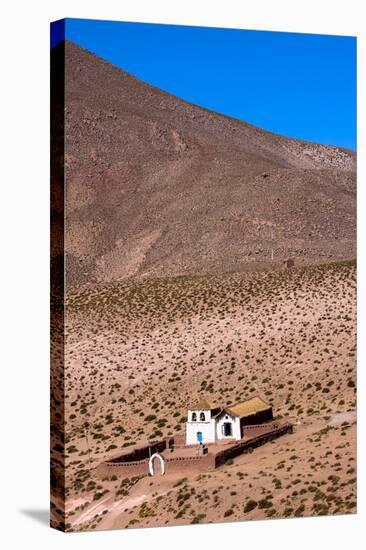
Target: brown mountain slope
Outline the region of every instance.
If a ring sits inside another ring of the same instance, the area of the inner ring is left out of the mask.
[[[355,155],[349,151],[281,137],[237,120],[192,105],[139,80],[71,43],[66,41],[65,138],[65,209],[67,228],[65,244],[66,250],[67,283],[74,288],[89,282],[103,282],[143,275],[156,276],[192,273],[236,271],[280,266],[286,257],[293,256],[299,264],[351,258],[355,256]],[[56,47],[52,55],[61,55]]]

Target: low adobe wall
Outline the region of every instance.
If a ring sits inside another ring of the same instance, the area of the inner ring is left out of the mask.
[[[105,477],[115,475],[125,477],[132,477],[138,475],[148,475],[148,463],[149,457],[155,453],[160,453],[170,446],[173,438],[166,438],[166,439],[140,447],[134,448],[132,451],[117,455],[100,464],[97,468],[97,472],[100,477]]]
[[[166,473],[172,473],[190,471],[201,472],[211,470],[215,468],[215,455],[211,453],[207,453],[209,454],[197,456],[177,457],[172,458],[163,456]],[[144,459],[139,461],[122,462],[121,460],[112,462],[113,461],[104,462],[97,467],[97,472],[100,477],[109,477],[113,475],[116,475],[120,477],[131,477],[139,475],[147,476],[149,473],[149,459]]]
[[[212,470],[222,465],[228,460],[259,446],[286,433],[292,433],[292,425],[288,423],[279,424],[275,422],[265,425],[256,425],[245,428],[245,439],[233,444],[222,450],[216,453],[210,452],[204,455],[175,457],[163,456],[166,473],[176,473],[192,471],[199,473]],[[108,477],[115,475],[122,477],[145,476],[149,475],[149,456],[157,452],[161,452],[172,444],[172,437],[167,439],[147,446],[135,449],[131,452],[120,455],[100,464],[97,468],[97,472],[100,477]],[[142,458],[139,460],[132,460],[138,457]]]
[[[266,433],[270,431],[275,430],[281,427],[281,425],[279,422],[273,421],[274,422],[262,424],[248,425],[242,427],[242,433],[245,438],[250,438],[255,437],[264,433]]]
[[[153,454],[157,452],[160,453],[169,446],[169,440],[172,438],[168,438],[161,441],[156,442],[143,446],[139,447],[135,447],[132,451],[121,454],[118,455],[109,459],[108,462],[113,463],[124,463],[135,462],[147,459]]]
[[[267,427],[267,431],[264,433],[239,442],[215,454],[215,467],[216,468],[224,464],[228,459],[233,458],[264,444],[265,443],[287,433],[292,433],[292,425],[287,423],[280,426],[279,428],[268,431],[268,425]]]
[[[206,453],[208,454],[194,457],[184,457],[168,458],[164,459],[165,463],[166,473],[172,473],[190,471],[200,472],[213,470],[215,467],[215,455],[211,453]]]
[[[148,475],[148,460],[141,460],[143,461],[127,462],[126,463],[120,462],[105,462],[98,465],[97,469],[97,473],[101,478],[105,477],[109,477],[113,475],[124,478],[137,476],[142,475]]]

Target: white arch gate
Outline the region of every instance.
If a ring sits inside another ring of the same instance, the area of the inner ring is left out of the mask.
[[[165,471],[165,463],[162,457],[159,453],[155,453],[150,457],[149,462],[149,472],[151,476],[156,475],[156,472],[154,467],[154,463],[155,459],[161,460],[160,461],[161,475],[164,475]]]

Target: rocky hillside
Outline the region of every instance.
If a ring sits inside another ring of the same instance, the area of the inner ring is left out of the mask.
[[[267,132],[241,121],[200,108],[141,81],[70,42],[66,42],[65,139],[66,223],[67,281],[70,287],[80,287],[86,283],[115,281],[135,276],[160,276],[210,272],[215,273],[281,267],[285,258],[294,257],[297,265],[348,259],[355,257],[355,154],[347,150],[290,139]],[[60,55],[56,47],[51,55]]]

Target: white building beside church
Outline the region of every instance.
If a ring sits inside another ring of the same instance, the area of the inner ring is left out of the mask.
[[[239,440],[244,437],[245,429],[245,425],[259,424],[273,419],[272,407],[258,396],[225,408],[206,400],[202,400],[196,404],[189,410],[186,425],[186,444],[191,445],[202,443],[213,443],[218,440],[229,439]]]

